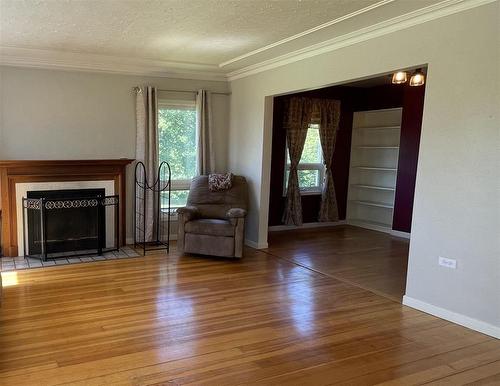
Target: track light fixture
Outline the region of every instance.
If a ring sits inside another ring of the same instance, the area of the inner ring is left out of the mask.
[[[422,71],[422,69],[418,68],[420,69],[415,70],[410,78],[409,83],[410,86],[421,86],[425,84],[425,75]],[[403,84],[407,82],[408,80],[408,72],[406,71],[398,71],[392,74],[392,84]]]
[[[425,81],[425,76],[421,70],[422,69],[417,69],[411,77],[409,83],[410,86],[420,86],[424,85]]]
[[[395,84],[402,84],[407,82],[407,72],[403,71],[397,71],[399,72],[395,72],[392,77],[392,83]]]

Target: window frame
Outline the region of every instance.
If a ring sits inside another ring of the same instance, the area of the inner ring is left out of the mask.
[[[300,170],[310,170],[319,172],[319,185],[312,187],[299,187],[299,191],[301,195],[317,195],[322,194],[326,169],[324,162],[323,153],[321,147],[321,142],[319,143],[320,149],[320,154],[321,160],[317,163],[299,163],[297,169]],[[287,193],[287,174],[290,170],[290,163],[288,163],[289,156],[288,147],[288,143],[286,143],[285,148],[285,163],[283,179],[283,197],[286,197]],[[310,124],[307,130],[319,130],[319,125],[315,124]]]
[[[196,101],[194,100],[163,99],[158,101],[157,107],[158,115],[161,109],[191,110],[196,112]],[[171,191],[189,190],[189,191],[192,179],[175,179],[171,178]],[[171,205],[171,209],[175,214],[175,209],[182,207],[177,205]],[[199,167],[200,166],[196,165],[196,169],[195,176],[199,174]],[[157,127],[158,138],[159,137],[161,128]],[[197,147],[196,152],[197,158],[199,150]],[[195,133],[197,139],[198,137],[198,133]],[[159,139],[158,141],[158,147],[159,145]]]

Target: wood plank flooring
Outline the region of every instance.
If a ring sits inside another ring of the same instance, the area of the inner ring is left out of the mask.
[[[405,292],[409,241],[405,239],[393,237],[384,233],[346,225],[330,227],[276,232],[270,232],[268,252],[309,268],[316,270],[343,281],[358,286],[400,302]]]
[[[369,385],[373,384],[402,385],[433,383],[438,384],[498,384],[500,377],[500,344],[497,340],[401,305],[389,299],[261,251],[246,249],[246,258],[234,260],[179,256],[174,252],[168,256],[158,253],[147,257],[27,270],[4,276],[3,302],[0,311],[0,385],[240,385]]]

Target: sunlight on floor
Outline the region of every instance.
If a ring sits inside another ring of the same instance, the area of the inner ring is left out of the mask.
[[[2,287],[4,287],[13,286],[18,284],[18,279],[17,272],[13,271],[15,272],[3,272],[0,274],[2,278]]]

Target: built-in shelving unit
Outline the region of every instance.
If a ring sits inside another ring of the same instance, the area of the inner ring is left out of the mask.
[[[398,150],[399,148],[399,146],[357,146],[358,149],[389,149]]]
[[[380,186],[372,185],[354,184],[350,185],[355,188],[364,189],[370,189],[388,191],[395,191],[395,188],[389,187]]]
[[[350,200],[350,202],[352,202],[356,204],[370,206],[377,207],[388,208],[392,209],[394,207],[393,204],[386,203],[382,202],[373,201],[355,200]]]
[[[353,125],[351,151],[347,213],[347,219],[350,224],[377,230],[389,232],[392,228],[392,223],[398,163],[400,134],[402,108],[375,110],[356,112],[353,119]]]
[[[357,169],[366,170],[379,171],[397,171],[397,168],[378,167],[364,166],[357,166],[352,168]]]
[[[400,123],[399,125],[387,126],[365,126],[353,127],[353,130],[399,130],[400,128]],[[381,110],[370,110],[373,111],[383,111]],[[394,109],[387,109],[384,111],[392,110]],[[368,112],[363,112],[365,113],[369,112],[367,111]]]

